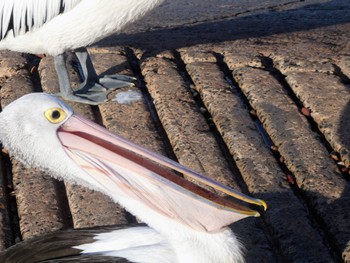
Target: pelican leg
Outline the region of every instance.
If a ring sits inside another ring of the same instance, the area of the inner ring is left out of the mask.
[[[96,105],[97,105],[103,102],[104,101],[95,101],[89,98],[79,96],[79,95],[75,94],[75,91],[72,89],[70,84],[68,72],[66,66],[66,54],[61,54],[54,57],[55,66],[58,77],[59,84],[60,88],[60,93],[56,94],[56,95],[60,96],[66,100],[69,101],[73,101],[87,104]],[[104,102],[107,99],[105,98]]]
[[[96,102],[103,102],[107,100],[107,96],[111,91],[119,88],[133,86],[134,84],[135,78],[127,76],[121,75],[108,75],[98,76],[94,68],[90,57],[88,53],[86,48],[80,48],[75,50],[75,53],[80,62],[82,73],[84,79],[79,89],[75,91],[75,95],[85,98],[89,99]]]

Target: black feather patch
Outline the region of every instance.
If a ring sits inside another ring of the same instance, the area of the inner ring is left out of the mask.
[[[0,262],[13,263],[30,263],[39,262],[44,263],[53,262],[57,263],[70,262],[102,262],[127,263],[131,261],[129,261],[123,258],[112,257],[108,257],[97,254],[80,254],[81,250],[72,247],[94,242],[94,238],[97,234],[110,232],[115,230],[132,227],[145,226],[144,224],[137,224],[139,225],[115,226],[101,227],[85,229],[75,229],[52,232],[42,236],[23,241],[15,245],[0,253]]]

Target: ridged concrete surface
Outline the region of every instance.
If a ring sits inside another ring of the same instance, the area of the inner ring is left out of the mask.
[[[137,77],[136,86],[112,92],[109,101],[97,107],[71,103],[74,110],[114,132],[157,152],[175,159],[181,163],[246,193],[265,200],[270,208],[261,218],[247,218],[231,226],[247,247],[246,262],[350,262],[349,168],[350,164],[349,112],[350,58],[349,31],[350,27],[349,4],[345,1],[322,1],[318,4],[306,2],[292,10],[288,3],[252,14],[247,13],[201,23],[191,20],[182,27],[162,27],[143,32],[130,31],[122,38],[112,37],[90,49],[98,73],[123,73]],[[63,228],[78,228],[129,223],[137,220],[101,194],[67,182],[58,182],[42,172],[27,168],[12,159],[4,152],[2,157],[0,199],[0,250],[20,241]],[[18,97],[34,91],[57,92],[58,87],[52,57],[41,58],[38,73],[32,67],[33,58],[10,52],[2,52],[0,58],[1,108]],[[76,87],[80,81],[73,63],[76,59],[70,55],[68,59],[71,79]],[[117,103],[116,97],[132,91],[138,99],[129,103]],[[38,86],[38,74],[41,80]]]

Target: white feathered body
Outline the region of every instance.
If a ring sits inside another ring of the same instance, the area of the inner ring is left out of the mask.
[[[87,46],[101,39],[119,31],[128,24],[133,22],[144,15],[150,10],[163,1],[161,0],[62,0],[20,0],[0,0],[1,34],[0,49],[8,49],[14,51],[38,54],[44,53],[53,56],[61,54],[65,51]]]
[[[214,234],[210,234],[202,232],[193,232],[182,229],[172,225],[166,226],[172,229],[172,236],[160,234],[154,229],[147,227],[130,228],[97,235],[95,243],[86,244],[74,247],[83,251],[81,253],[98,253],[107,256],[123,257],[135,263],[152,263],[156,262],[169,263],[244,263],[242,247],[230,229]]]

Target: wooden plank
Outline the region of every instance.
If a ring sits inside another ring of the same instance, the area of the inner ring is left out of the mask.
[[[204,118],[198,109],[174,63],[169,59],[160,56],[156,58],[151,58],[145,61],[141,65],[143,74],[147,83],[147,87],[153,99],[158,114],[174,150],[175,155],[180,163],[223,183],[237,189],[238,187],[233,175],[230,170],[227,162],[221,152],[219,147]],[[255,218],[248,218],[234,225],[233,228],[236,234],[241,237],[247,249],[247,258],[252,262],[268,262],[274,262],[275,260],[265,236]]]
[[[223,73],[215,63],[206,63],[200,62],[188,63],[185,58],[186,68],[195,84],[193,88],[199,93],[216,126],[232,155],[250,192],[256,196],[266,201],[268,205],[268,210],[264,215],[264,220],[273,234],[273,239],[277,241],[282,260],[290,262],[320,262],[320,258],[324,262],[333,262],[329,248],[324,244],[324,240],[309,218],[309,212],[296,196],[286,180],[286,176],[279,166],[258,130],[247,109],[239,96],[227,82]]]
[[[240,87],[257,113],[259,118],[283,157],[287,166],[296,178],[296,182],[307,202],[312,209],[320,223],[324,226],[323,229],[334,243],[337,248],[339,254],[345,257],[349,248],[348,239],[350,228],[350,223],[347,219],[350,215],[350,211],[344,208],[350,200],[350,193],[348,184],[341,175],[335,163],[328,156],[327,150],[318,139],[316,134],[312,132],[304,117],[299,113],[297,108],[291,100],[287,97],[279,83],[267,71],[251,68],[241,68],[234,71],[234,76]]]

